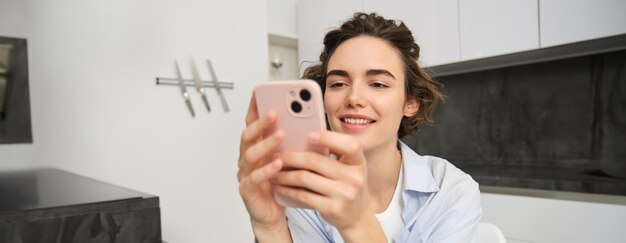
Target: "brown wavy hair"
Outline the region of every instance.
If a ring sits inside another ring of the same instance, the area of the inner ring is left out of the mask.
[[[325,92],[327,67],[330,59],[337,47],[344,42],[352,38],[364,35],[375,37],[385,40],[397,49],[405,66],[405,98],[410,99],[415,98],[419,104],[419,109],[417,113],[410,117],[403,117],[398,133],[399,138],[416,134],[420,126],[424,123],[433,125],[432,116],[436,103],[445,100],[445,96],[438,91],[444,86],[430,77],[418,64],[420,49],[411,32],[402,21],[387,19],[374,13],[365,13],[359,12],[354,14],[352,18],[343,23],[340,28],[329,31],[324,38],[324,48],[319,57],[319,63],[306,68],[302,78],[315,80]]]

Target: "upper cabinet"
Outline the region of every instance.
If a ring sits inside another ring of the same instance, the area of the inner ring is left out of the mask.
[[[541,47],[547,47],[592,39],[611,36],[626,33],[626,1],[622,0],[540,0],[539,7],[540,19]]]
[[[461,59],[466,60],[475,59],[511,53],[539,48],[539,36],[538,7],[537,0],[459,0],[460,39],[461,45]]]
[[[325,33],[331,29],[336,28],[345,20],[352,16],[354,12],[362,11],[363,4],[361,0],[343,0],[339,1],[327,0],[302,0],[298,2],[297,11],[298,52],[299,60],[301,64],[300,73],[312,62],[317,62],[320,54],[323,48],[323,40]]]
[[[368,12],[376,12],[387,18],[402,20],[412,32],[420,49],[420,64],[423,66],[430,66],[456,62],[460,61],[459,38],[459,31],[458,6],[457,1],[425,0],[364,0],[364,10]]]
[[[356,12],[361,11],[378,13],[387,18],[402,20],[412,31],[421,49],[420,63],[425,66],[438,65],[460,61],[458,22],[458,1],[416,0],[348,0],[337,1],[325,0],[318,1],[304,0],[299,2],[297,15],[299,57],[300,62],[304,61],[317,61],[323,46],[323,38],[326,32],[333,28],[339,27],[342,22],[349,18]],[[305,62],[303,66],[309,66]]]
[[[387,18],[402,20],[409,27],[421,48],[420,65],[427,67],[520,52],[626,33],[626,0],[343,0],[339,1],[327,0],[299,0],[297,10],[297,26],[300,63],[304,61],[316,62],[323,47],[323,38],[326,32],[337,27],[357,11],[376,12]],[[305,62],[300,71],[307,66]]]

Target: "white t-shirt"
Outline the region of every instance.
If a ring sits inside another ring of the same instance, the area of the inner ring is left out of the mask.
[[[402,211],[404,207],[402,197],[401,195],[403,191],[403,176],[402,167],[401,167],[396,188],[391,201],[389,205],[386,210],[380,213],[375,215],[378,220],[389,243],[392,243],[394,238],[405,226],[404,222],[402,218]]]

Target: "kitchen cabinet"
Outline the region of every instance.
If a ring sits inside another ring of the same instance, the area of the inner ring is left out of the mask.
[[[305,67],[319,60],[319,55],[323,48],[323,40],[324,36],[330,29],[339,27],[339,24],[352,16],[352,14],[358,11],[362,11],[363,4],[361,0],[344,0],[340,1],[324,0],[313,1],[308,0],[298,2],[297,12],[298,50],[298,60],[301,65],[300,70],[301,74]]]
[[[456,62],[460,61],[458,5],[457,1],[417,0],[364,0],[364,10],[370,12],[376,12],[387,18],[398,19],[403,21],[412,32],[420,48],[420,64],[423,66],[431,66]]]
[[[297,18],[299,62],[318,60],[318,56],[323,47],[322,42],[325,33],[345,20],[357,11],[376,12],[388,18],[403,20],[413,33],[421,49],[420,64],[425,67],[442,65],[526,51],[626,33],[626,17],[623,13],[626,9],[626,1],[620,0],[450,0],[443,1],[429,0],[355,0],[333,1],[329,0],[313,1],[299,1]]]
[[[456,62],[460,60],[458,24],[458,6],[457,1],[420,0],[416,1],[406,0],[362,0],[334,1],[324,0],[322,1],[300,1],[298,8],[298,39],[299,62],[308,61],[317,61],[323,46],[323,38],[325,33],[350,17],[357,11],[376,12],[387,18],[403,20],[412,32],[421,49],[420,65],[430,66]],[[308,66],[306,62],[304,66]]]
[[[536,0],[459,0],[460,40],[461,45],[460,49],[462,61],[518,52],[539,48],[539,43],[538,4]]]
[[[541,43],[541,47],[547,47],[565,44],[626,33],[626,5],[626,1],[620,0],[540,0],[539,5]]]

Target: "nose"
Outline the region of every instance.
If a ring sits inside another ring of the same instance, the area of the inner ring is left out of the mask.
[[[348,96],[347,103],[348,106],[354,108],[361,108],[366,106],[367,104],[367,100],[365,97],[365,92],[366,92],[363,88],[358,85],[355,85],[351,86],[350,92]]]

